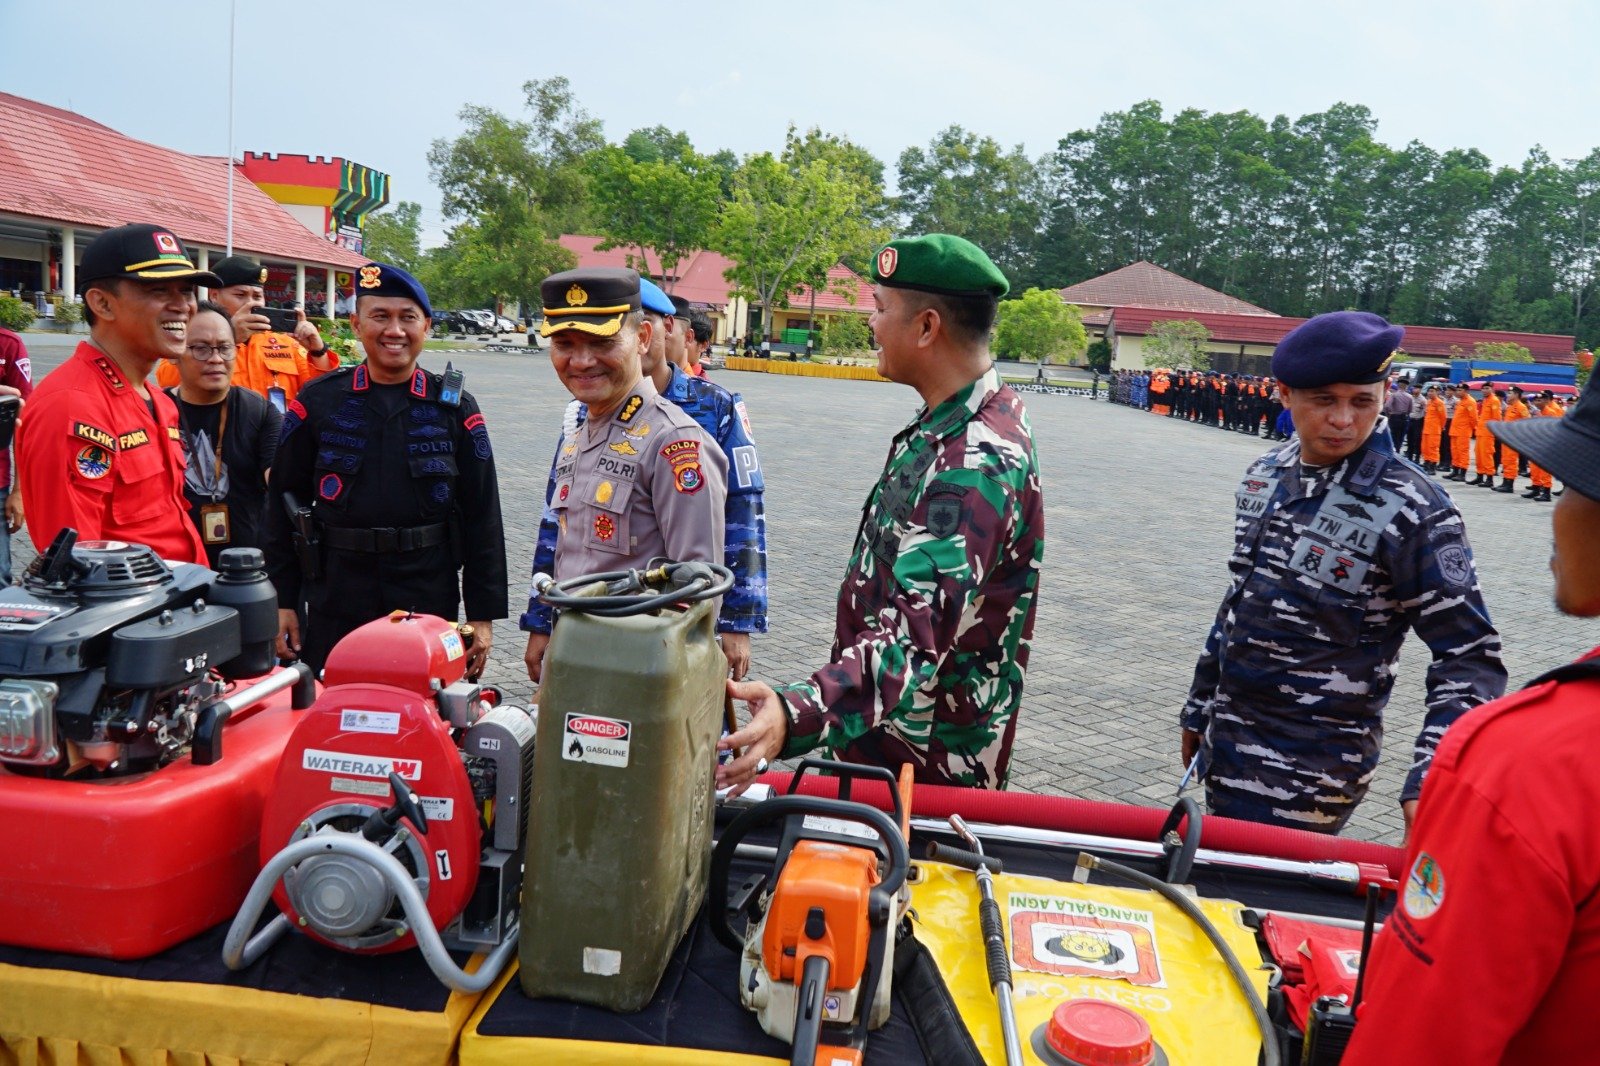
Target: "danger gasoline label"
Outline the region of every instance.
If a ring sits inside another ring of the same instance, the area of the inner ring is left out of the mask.
[[[562,755],[565,760],[615,767],[628,766],[631,731],[631,723],[616,719],[570,712],[565,715],[562,743]]]
[[[419,780],[422,774],[422,761],[410,759],[395,759],[313,749],[306,749],[302,756],[302,769],[352,776],[387,779],[391,772],[398,773],[403,779],[412,781]]]

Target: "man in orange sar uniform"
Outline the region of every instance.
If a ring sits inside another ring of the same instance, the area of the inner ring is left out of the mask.
[[[1479,421],[1474,443],[1476,476],[1470,484],[1494,488],[1496,468],[1495,461],[1495,440],[1489,428],[1492,424],[1502,419],[1502,404],[1496,391],[1486,384],[1479,412]]]
[[[1463,384],[1455,388],[1457,401],[1454,413],[1450,418],[1449,433],[1451,444],[1451,460],[1452,470],[1445,480],[1466,482],[1468,469],[1472,458],[1472,445],[1478,426],[1478,407],[1470,392]]]
[[[1424,470],[1430,473],[1435,473],[1439,470],[1440,445],[1446,423],[1447,409],[1440,388],[1430,386],[1427,391],[1428,398],[1423,421],[1421,454],[1424,461]]]
[[[210,299],[225,310],[231,320],[238,347],[231,384],[260,394],[282,412],[304,386],[317,377],[340,367],[338,355],[329,349],[316,326],[297,310],[297,325],[293,334],[272,331],[270,319],[253,311],[265,304],[266,269],[258,262],[240,254],[219,260],[211,270],[223,283],[209,292]],[[180,384],[176,363],[163,362],[157,370],[157,382],[165,389]]]
[[[1530,460],[1529,471],[1531,488],[1523,497],[1542,502],[1552,502],[1553,479],[1549,471]],[[1564,417],[1564,409],[1555,399],[1552,391],[1544,390],[1535,402],[1534,417]]]
[[[1514,483],[1520,466],[1520,456],[1507,443],[1507,438],[1501,434],[1497,433],[1501,440],[1502,483],[1493,490],[1504,493],[1514,492]],[[1529,408],[1522,398],[1521,387],[1513,385],[1509,391],[1509,399],[1505,406],[1501,422],[1510,423],[1531,417]]]

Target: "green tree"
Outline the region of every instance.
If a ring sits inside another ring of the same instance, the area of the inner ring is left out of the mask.
[[[1159,321],[1152,324],[1143,342],[1142,352],[1145,366],[1149,368],[1190,369],[1203,371],[1209,369],[1209,356],[1204,347],[1211,335],[1204,325],[1192,319]]]
[[[412,273],[416,272],[421,262],[420,231],[420,204],[408,201],[400,201],[391,208],[368,216],[363,225],[363,254],[373,260],[392,264]]]
[[[822,351],[840,355],[861,353],[869,350],[871,346],[871,333],[864,315],[849,313],[831,315],[823,320],[820,327],[820,347]]]
[[[585,157],[604,146],[600,123],[579,107],[564,77],[524,83],[527,118],[513,119],[491,109],[469,104],[459,115],[468,129],[454,140],[436,139],[428,153],[431,177],[440,190],[445,219],[458,223],[447,237],[453,251],[434,260],[435,269],[454,273],[444,284],[465,303],[480,303],[492,298],[511,298],[538,307],[538,282],[549,273],[571,266],[575,258],[555,242],[555,236],[587,228],[589,199]]]
[[[1020,298],[1001,301],[999,305],[994,334],[994,351],[1002,357],[1032,362],[1059,364],[1069,363],[1083,354],[1087,344],[1080,309],[1066,303],[1055,289],[1029,288]]]
[[[1020,144],[1007,152],[992,138],[978,136],[954,124],[937,135],[927,148],[907,148],[898,159],[899,204],[907,233],[945,232],[964,237],[981,247],[1016,287],[1031,270],[1038,232],[1044,215],[1045,188],[1037,165],[1025,155]]]
[[[1111,368],[1112,354],[1110,345],[1103,337],[1095,340],[1088,345],[1085,354],[1086,361],[1091,368],[1102,373],[1108,373]]]
[[[1518,363],[1532,363],[1534,360],[1529,349],[1513,342],[1489,342],[1479,341],[1474,344],[1472,359],[1483,361],[1494,361]]]
[[[670,159],[659,151],[657,159],[636,159],[627,147],[608,146],[590,155],[592,213],[603,240],[599,248],[627,247],[636,250],[627,255],[628,264],[646,275],[662,278],[662,287],[670,293],[676,284],[678,263],[707,245],[718,212],[719,174],[711,162],[695,153],[684,134],[669,142],[674,148]],[[657,144],[652,140],[644,142],[654,148]]]
[[[884,236],[862,215],[862,204],[869,201],[873,191],[862,178],[824,157],[790,165],[766,152],[747,157],[734,177],[732,199],[723,203],[710,246],[728,256],[735,265],[725,273],[735,291],[760,307],[764,333],[771,310],[797,286],[825,277],[827,269],[851,253],[870,246]]]

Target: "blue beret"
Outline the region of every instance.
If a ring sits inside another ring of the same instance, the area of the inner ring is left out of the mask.
[[[431,306],[425,291],[419,282],[407,272],[397,266],[381,263],[371,263],[359,269],[355,296],[377,296],[407,298],[417,303],[426,317],[432,318]]]
[[[1381,316],[1368,312],[1340,311],[1320,315],[1310,319],[1286,335],[1276,348],[1271,363],[1273,375],[1290,388],[1315,388],[1332,384],[1369,384],[1383,381],[1404,335],[1403,327],[1391,324]]]
[[[640,277],[640,301],[642,309],[659,314],[665,317],[673,317],[675,313],[675,308],[670,298],[660,288],[647,278]]]

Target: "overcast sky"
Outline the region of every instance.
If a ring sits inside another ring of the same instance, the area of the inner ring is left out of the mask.
[[[365,3],[242,0],[238,3],[234,149],[341,156],[392,175],[391,197],[420,201],[430,244],[440,240],[444,225],[425,159],[431,141],[459,133],[458,110],[469,102],[520,115],[524,81],[563,74],[612,140],[654,124],[686,131],[700,150],[777,151],[788,123],[847,135],[892,166],[901,151],[954,123],[1040,156],[1065,134],[1145,98],[1158,99],[1170,114],[1185,107],[1298,117],[1341,101],[1366,104],[1379,120],[1378,138],[1396,147],[1416,138],[1437,149],[1477,147],[1498,163],[1517,164],[1536,143],[1558,158],[1581,157],[1600,144],[1600,4],[1579,0],[1177,2],[954,2],[658,3],[576,0],[371,0]],[[197,154],[226,152],[229,0],[0,0],[0,90],[74,110],[132,136]]]

